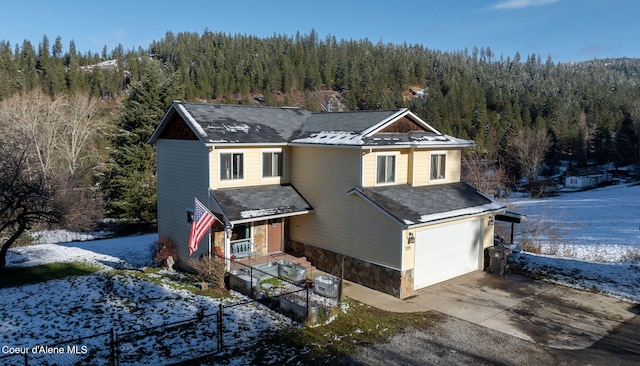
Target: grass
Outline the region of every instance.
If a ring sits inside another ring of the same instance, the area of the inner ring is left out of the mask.
[[[98,267],[90,264],[77,262],[69,263],[54,263],[31,267],[9,267],[5,268],[0,279],[0,288],[14,287],[23,285],[36,283],[73,276],[86,275],[97,272],[99,269]]]
[[[218,288],[214,286],[209,286],[208,288],[204,289],[197,285],[200,281],[193,274],[185,272],[175,272],[175,276],[169,276],[159,273],[164,270],[164,268],[158,267],[146,267],[141,271],[122,271],[121,274],[134,276],[140,278],[162,285],[166,285],[177,290],[186,290],[198,295],[211,297],[212,298],[225,298],[229,296],[229,292],[224,288]]]
[[[347,298],[347,310],[340,312],[334,320],[325,325],[310,327],[292,327],[267,337],[254,347],[252,364],[262,364],[272,359],[274,348],[287,355],[287,364],[338,364],[349,357],[352,352],[358,347],[387,341],[393,336],[403,332],[410,328],[427,328],[440,320],[441,314],[429,312],[419,313],[397,313],[387,312]]]

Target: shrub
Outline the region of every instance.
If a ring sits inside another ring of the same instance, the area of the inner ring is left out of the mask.
[[[623,262],[633,262],[640,261],[640,248],[627,248],[625,253],[621,256],[620,260]]]
[[[154,243],[154,247],[153,260],[156,265],[163,266],[167,266],[167,258],[172,257],[175,263],[177,257],[175,244],[170,238],[164,237],[159,237],[157,241]]]
[[[527,238],[525,239],[520,240],[519,244],[522,249],[523,250],[527,252],[537,254],[541,254],[541,246],[539,243],[535,243],[533,240]]]
[[[226,268],[224,261],[216,256],[205,256],[197,260],[192,260],[190,264],[195,273],[198,280],[209,283],[213,286],[220,288],[224,287]]]

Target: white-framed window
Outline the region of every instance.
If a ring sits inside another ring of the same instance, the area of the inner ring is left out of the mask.
[[[430,173],[430,180],[444,180],[446,177],[446,153],[442,152],[441,152],[431,154]]]
[[[219,156],[220,176],[220,181],[227,180],[240,180],[244,179],[244,152],[220,152]]]
[[[269,178],[282,177],[284,172],[283,161],[283,150],[268,150],[262,152],[262,178]]]
[[[378,154],[376,158],[376,184],[388,184],[395,183],[396,179],[396,166],[397,154],[393,153],[385,153],[381,154]]]

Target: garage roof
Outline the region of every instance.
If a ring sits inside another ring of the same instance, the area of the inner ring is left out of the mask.
[[[457,183],[413,187],[407,184],[366,188],[355,188],[348,193],[359,195],[407,227],[427,224],[450,219],[474,216],[490,212],[500,213],[504,211],[505,205],[488,197],[466,183],[461,182]]]

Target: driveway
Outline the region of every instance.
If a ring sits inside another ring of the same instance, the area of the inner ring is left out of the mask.
[[[485,364],[524,364],[517,358],[524,357],[536,365],[557,364],[568,365],[595,364],[608,364],[613,360],[618,364],[637,364],[640,360],[640,340],[637,336],[640,332],[640,306],[606,296],[556,285],[513,274],[498,276],[479,271],[418,291],[417,296],[401,300],[347,282],[343,291],[347,296],[384,310],[400,312],[435,311],[444,314],[443,321],[432,329],[418,330],[412,335],[398,335],[386,345],[377,345],[362,351],[354,358],[361,362],[366,359],[368,363],[375,360],[396,358],[402,344],[420,343],[415,349],[403,354],[413,355],[415,363],[436,364],[463,364],[467,362]],[[440,352],[443,356],[434,358],[434,352]],[[419,349],[428,350],[421,355]]]

